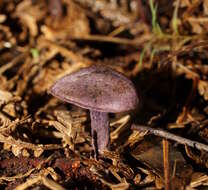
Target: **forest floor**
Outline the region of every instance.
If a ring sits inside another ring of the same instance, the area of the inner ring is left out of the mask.
[[[111,189],[116,190],[135,189],[154,190],[158,189],[175,190],[203,190],[208,189],[208,127],[208,21],[208,0],[150,0],[146,1],[138,0],[33,0],[0,0],[0,189],[35,190],[54,189],[58,190],[69,189]],[[110,128],[111,150],[104,152],[96,161],[92,153],[89,111],[64,102],[50,95],[48,91],[55,81],[65,75],[97,63],[110,67],[124,74],[134,83],[140,100],[138,108],[134,112],[110,114]]]

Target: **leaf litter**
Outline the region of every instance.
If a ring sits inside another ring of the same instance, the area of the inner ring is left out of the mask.
[[[118,189],[206,189],[208,185],[207,169],[208,165],[207,143],[208,85],[208,68],[207,27],[208,1],[172,0],[173,1],[109,0],[50,0],[46,1],[36,0],[11,1],[1,0],[0,5],[0,144],[1,149],[0,160],[0,189],[11,189]],[[107,65],[129,77],[134,83],[140,98],[140,104],[133,114],[128,113],[110,114],[111,149],[100,156],[99,160],[94,159],[92,153],[89,114],[86,110],[62,102],[48,94],[48,90],[57,79],[85,67],[91,66],[96,63]],[[168,135],[183,140],[179,141],[173,139],[169,140],[166,155],[162,138],[168,139]],[[147,126],[151,128],[152,134],[147,130],[133,130],[132,123],[136,126]],[[185,143],[188,139],[192,143],[200,143],[206,146],[203,150],[196,146],[192,147]],[[153,136],[158,130],[160,135],[165,130],[165,136]]]

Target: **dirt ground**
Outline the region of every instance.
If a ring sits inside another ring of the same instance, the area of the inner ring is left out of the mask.
[[[77,190],[109,189],[116,190],[134,189],[151,190],[161,189],[170,190],[208,190],[208,139],[208,21],[208,0],[67,0],[0,0],[0,189],[10,190],[14,189],[19,190],[29,189],[38,190],[50,189],[55,190],[72,189]],[[132,81],[139,97],[139,106],[130,112],[110,113],[110,150],[107,150],[96,159],[93,153],[89,110],[78,107],[60,100],[49,93],[49,89],[57,80],[66,75],[97,63],[101,67],[107,66],[122,73]]]

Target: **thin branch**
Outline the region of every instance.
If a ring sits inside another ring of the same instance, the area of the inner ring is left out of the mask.
[[[149,127],[145,126],[135,125],[133,124],[131,128],[131,129],[139,131],[148,131],[148,133],[154,134],[154,135],[168,139],[172,140],[179,143],[179,144],[183,144],[191,147],[196,148],[199,150],[203,150],[207,152],[208,152],[208,145],[201,143],[196,141],[190,140],[186,138],[175,135],[169,132],[167,132],[162,129],[156,129]]]
[[[133,39],[121,38],[112,36],[98,35],[84,35],[86,36],[78,37],[73,37],[69,39],[74,40],[80,40],[84,41],[82,40],[91,41],[102,42],[106,42],[118,44],[129,45],[135,46],[139,46],[146,42],[146,41],[150,39],[150,35],[145,35],[143,39]]]

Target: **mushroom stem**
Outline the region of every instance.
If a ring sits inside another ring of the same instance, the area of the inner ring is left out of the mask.
[[[99,154],[97,153],[102,153],[105,149],[109,149],[110,141],[109,123],[109,118],[108,113],[95,111],[94,110],[90,110],[91,124],[92,145],[95,152],[94,152],[96,157]]]

